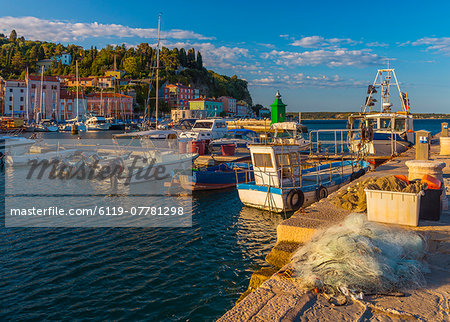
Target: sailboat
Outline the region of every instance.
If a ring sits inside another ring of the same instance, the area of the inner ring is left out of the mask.
[[[405,151],[414,143],[413,116],[409,113],[410,107],[407,93],[401,92],[399,84],[394,69],[389,68],[385,69],[379,69],[372,85],[368,85],[367,97],[359,115],[351,115],[348,120],[347,128],[349,129],[349,147],[352,152],[357,153],[361,152],[373,156],[389,156],[396,155]],[[393,113],[393,103],[390,102],[392,85],[396,87],[400,99],[401,109]],[[371,113],[371,108],[377,101],[374,97],[378,88],[381,92],[380,113]],[[361,131],[354,131],[359,128]]]
[[[76,112],[77,114],[75,118],[68,120],[67,120],[66,124],[62,126],[62,130],[65,131],[71,131],[72,129],[72,125],[75,125],[77,130],[80,131],[86,131],[86,125],[82,122],[80,118],[79,107],[79,82],[78,65],[78,61],[76,61]]]
[[[60,129],[58,127],[53,120],[47,119],[45,117],[46,116],[45,109],[44,101],[45,97],[43,90],[44,72],[44,68],[42,65],[41,74],[40,95],[41,95],[40,102],[40,106],[39,111],[36,115],[35,121],[37,124],[35,128],[35,131],[40,132],[56,132]],[[40,119],[41,115],[44,115],[44,118]]]

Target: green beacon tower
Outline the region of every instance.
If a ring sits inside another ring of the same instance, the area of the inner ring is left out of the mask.
[[[286,113],[286,107],[287,105],[282,102],[280,93],[277,90],[276,97],[274,102],[271,106],[270,104],[271,110],[271,124],[276,123],[284,122],[285,121]]]

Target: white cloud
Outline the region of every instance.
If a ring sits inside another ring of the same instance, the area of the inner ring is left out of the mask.
[[[267,75],[263,77],[248,81],[250,86],[261,87],[282,87],[287,88],[310,87],[360,87],[366,83],[352,79],[344,79],[337,75],[328,76],[320,74],[318,75],[306,75],[302,73],[294,73],[290,74],[273,76]]]
[[[334,46],[342,44],[348,44],[353,45],[357,43],[357,42],[352,40],[348,38],[333,38],[327,39],[321,36],[310,36],[308,37],[304,37],[300,39],[294,41],[291,45],[305,48],[314,48],[330,46]]]
[[[28,39],[33,39],[64,42],[75,41],[79,41],[88,38],[97,38],[101,37],[110,38],[120,38],[135,37],[147,39],[157,37],[157,30],[154,28],[137,28],[116,24],[104,24],[96,22],[91,23],[73,22],[41,19],[36,17],[16,17],[6,16],[0,18],[0,32],[8,34],[14,28],[19,36],[23,36]],[[178,29],[174,29],[161,32],[161,37],[169,39],[195,39],[202,40],[213,39],[191,31]]]
[[[225,69],[238,69],[241,64],[243,58],[249,57],[249,50],[245,48],[229,46],[217,46],[209,42],[204,43],[198,42],[172,42],[165,40],[161,42],[161,45],[170,48],[184,48],[187,50],[190,48],[195,48],[196,51],[200,51],[202,55],[204,65],[207,67],[219,67]]]
[[[373,42],[371,42],[366,44],[367,46],[372,47],[387,47],[388,45],[389,44],[379,42],[377,41]]]
[[[426,37],[416,40],[418,41],[412,42],[413,47],[414,46],[426,46],[427,50],[436,51],[444,54],[445,55],[450,55],[450,37],[443,37],[439,38]]]
[[[364,66],[377,64],[381,62],[382,58],[372,52],[368,49],[356,50],[339,49],[335,50],[322,50],[300,52],[278,51],[274,50],[269,53],[262,54],[262,58],[270,59],[274,59],[276,64],[288,66],[303,66],[310,65],[314,66],[319,65],[326,65],[330,67],[351,66]]]

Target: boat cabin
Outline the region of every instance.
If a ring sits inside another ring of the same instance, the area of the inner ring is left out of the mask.
[[[299,149],[299,145],[267,145],[257,144],[249,146],[253,166],[256,185],[276,187],[282,187],[284,181],[290,181],[292,186],[294,180],[300,176],[301,168]]]
[[[397,132],[407,132],[413,129],[413,120],[412,116],[408,114],[392,113],[382,113],[378,114],[372,114],[361,116],[353,116],[353,115],[349,117],[349,129],[356,129],[361,127],[361,122],[363,122],[366,128],[372,127],[371,128],[376,131]]]
[[[179,137],[189,138],[197,140],[212,140],[216,139],[221,138],[226,134],[227,130],[227,124],[225,120],[221,119],[200,119],[202,120],[197,120],[191,130],[187,132],[183,132]]]

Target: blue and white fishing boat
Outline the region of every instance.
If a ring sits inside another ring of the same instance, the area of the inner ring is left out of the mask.
[[[240,199],[244,205],[274,212],[282,212],[295,211],[302,207],[306,207],[314,202],[326,197],[343,185],[362,175],[367,171],[369,164],[364,161],[339,161],[322,164],[313,164],[302,161],[298,145],[256,145],[250,145],[250,150],[255,180],[253,182],[239,183],[237,187]]]
[[[349,136],[349,146],[351,151],[355,153],[363,152],[363,153],[374,156],[389,156],[396,155],[405,151],[414,144],[413,116],[409,113],[410,107],[407,93],[401,92],[394,69],[379,69],[373,84],[368,86],[367,95],[364,106],[360,114],[350,116],[348,120]],[[390,101],[391,94],[390,90],[391,86],[396,86],[399,95],[401,110],[396,112],[392,111],[394,105]],[[381,92],[380,113],[371,113],[371,108],[377,101],[374,97],[378,88]],[[359,127],[360,131],[353,131]]]
[[[254,180],[254,177],[251,164],[243,162],[230,162],[204,168],[196,169],[192,170],[192,175],[179,175],[179,179],[180,183],[184,189],[195,191],[204,190],[214,190],[235,187],[237,183],[249,182]]]

